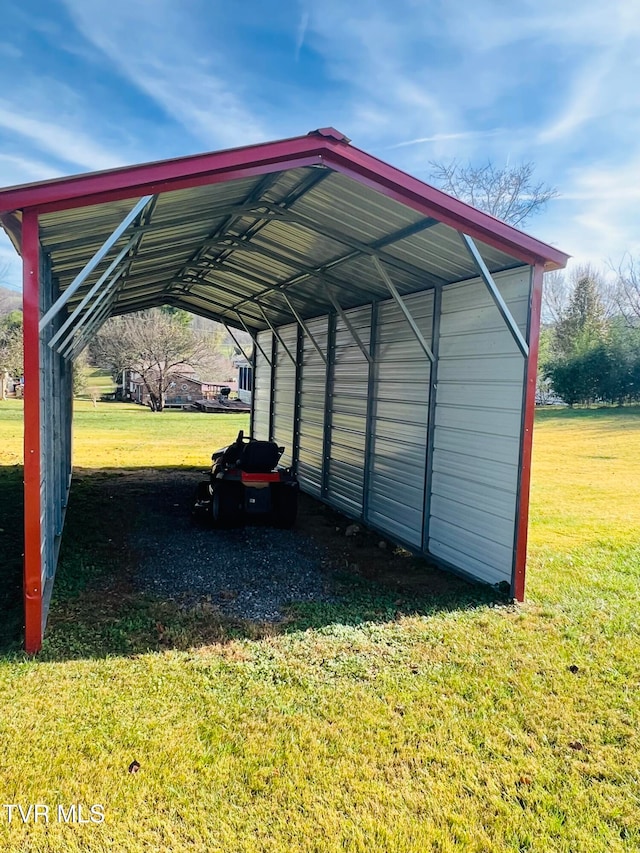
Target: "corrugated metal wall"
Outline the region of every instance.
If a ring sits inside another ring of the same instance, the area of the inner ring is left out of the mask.
[[[331,423],[329,441],[329,465],[326,486],[326,493],[334,504],[351,515],[361,516],[363,507],[364,469],[365,440],[367,421],[368,361],[343,320],[338,317],[335,323],[334,345],[330,360],[332,372],[331,395]],[[371,305],[346,312],[346,316],[365,347],[370,346],[371,330]]]
[[[427,343],[437,354],[436,398],[430,400],[433,368],[396,302],[392,299],[349,311],[346,315],[373,359],[371,367],[347,325],[336,314],[308,321],[308,328],[327,360],[326,364],[308,337],[291,325],[279,330],[298,362],[298,375],[282,346],[276,340],[273,390],[269,365],[258,350],[256,358],[254,435],[267,438],[272,391],[274,436],[287,447],[285,465],[298,453],[298,474],[302,488],[394,539],[488,583],[511,582],[518,494],[525,361],[481,278],[443,287],[436,300],[433,290],[403,298]],[[495,282],[521,330],[526,336],[531,276],[529,266],[495,276]],[[272,334],[262,332],[258,339],[267,353],[272,352]],[[434,318],[434,306],[440,304],[441,312]]]
[[[41,450],[41,539],[43,603],[43,620],[45,620],[59,553],[64,516],[68,500],[71,472],[72,366],[48,346],[48,342],[60,327],[63,321],[63,315],[59,314],[40,337],[40,410]],[[48,257],[43,251],[40,274],[40,309],[43,314],[49,309],[59,294],[51,275]]]
[[[270,421],[272,370],[268,360],[260,349],[256,348],[255,358],[256,362],[256,369],[254,375],[253,408],[253,421],[252,428],[255,439],[269,440]],[[270,330],[258,334],[258,341],[265,354],[271,359],[273,334]]]
[[[296,364],[287,353],[287,349],[293,358],[297,360],[297,346],[298,328],[296,324],[278,328],[278,333],[285,346],[276,339],[275,346],[275,360],[273,366],[274,400],[273,431],[273,437],[278,444],[285,446],[285,451],[281,458],[280,463],[284,466],[291,466],[293,459],[295,392]]]
[[[309,493],[319,497],[322,491],[323,451],[325,420],[325,398],[327,378],[326,364],[306,334],[302,339],[301,354],[299,448],[298,476],[302,487]],[[308,322],[307,327],[326,358],[328,346],[328,318],[325,316]]]
[[[442,293],[431,507],[428,546],[430,553],[486,582],[511,581],[517,496],[524,373],[525,362],[482,281],[478,279],[444,288]],[[528,268],[495,276],[496,284],[522,332],[526,334],[530,273]]]
[[[374,346],[375,361],[372,405],[374,406],[371,469],[369,480],[368,521],[393,537],[418,548],[422,548],[424,519],[423,515],[430,378],[430,362],[397,304],[389,300],[378,305],[377,329]],[[429,292],[409,297],[404,300],[426,341],[431,345],[433,320],[433,294]]]

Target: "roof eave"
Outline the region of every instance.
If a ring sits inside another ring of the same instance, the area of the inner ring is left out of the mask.
[[[546,269],[559,269],[566,265],[569,255],[443,192],[351,145],[346,137],[331,128],[324,128],[304,136],[221,151],[85,174],[0,190],[0,219],[19,252],[19,230],[15,226],[15,211],[33,207],[39,212],[61,210],[146,194],[154,193],[311,165],[324,166],[346,175],[403,204],[503,251],[526,263],[542,266]]]

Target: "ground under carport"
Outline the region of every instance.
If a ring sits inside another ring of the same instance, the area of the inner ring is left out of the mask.
[[[112,653],[222,641],[240,632],[250,636],[304,626],[395,618],[407,614],[472,607],[506,600],[493,589],[468,583],[431,566],[362,527],[354,536],[345,535],[354,522],[306,495],[301,495],[298,522],[293,530],[278,530],[260,524],[223,532],[193,523],[190,512],[192,493],[202,474],[191,469],[138,469],[76,472],[47,633],[64,655],[71,639],[81,654]]]

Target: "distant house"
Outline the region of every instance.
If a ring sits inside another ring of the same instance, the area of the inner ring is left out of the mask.
[[[238,372],[237,386],[238,398],[243,402],[251,405],[251,401],[253,386],[253,366],[244,357],[239,356],[234,359],[234,365]]]
[[[238,390],[237,381],[203,381],[195,375],[195,371],[182,370],[181,374],[175,374],[165,394],[165,407],[172,408],[180,408],[187,407],[201,400],[212,400],[217,398],[223,387],[230,388],[232,393]],[[133,372],[127,372],[123,386],[123,398],[144,405],[149,405],[150,399],[148,392],[140,376]]]

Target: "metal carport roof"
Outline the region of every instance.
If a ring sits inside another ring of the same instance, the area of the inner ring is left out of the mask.
[[[398,297],[478,276],[479,263],[490,290],[492,274],[528,264],[540,272],[535,298],[538,302],[528,347],[536,351],[542,269],[563,268],[569,256],[351,146],[349,139],[330,127],[292,139],[53,180],[0,190],[0,220],[24,260],[25,354],[25,471],[26,493],[25,595],[27,603],[43,596],[40,582],[41,522],[40,463],[43,445],[40,400],[28,389],[43,372],[42,340],[65,359],[74,358],[108,317],[166,303],[253,333],[388,298],[391,289]],[[52,281],[52,296],[42,303],[43,262]],[[34,651],[42,637],[27,619],[27,644]],[[528,369],[535,385],[535,354],[532,350]],[[493,297],[500,308],[500,295],[494,288]]]
[[[53,272],[63,293],[143,195],[151,198],[114,245],[115,249],[131,244],[112,277],[119,273],[109,313],[117,314],[167,302],[242,329],[260,330],[292,319],[292,305],[304,320],[332,308],[327,289],[331,289],[345,309],[388,294],[384,283],[372,275],[371,258],[375,254],[388,270],[400,295],[477,275],[477,268],[457,233],[461,231],[473,237],[490,272],[498,272],[524,262],[554,268],[564,266],[568,256],[352,147],[346,138],[331,128],[273,143],[49,181],[0,191],[0,217],[20,252],[20,211],[29,208],[38,214],[41,244],[51,258]],[[70,311],[80,305],[94,282],[89,276],[66,303]],[[91,297],[76,316],[90,312]],[[95,271],[102,272],[110,259],[107,255]]]

